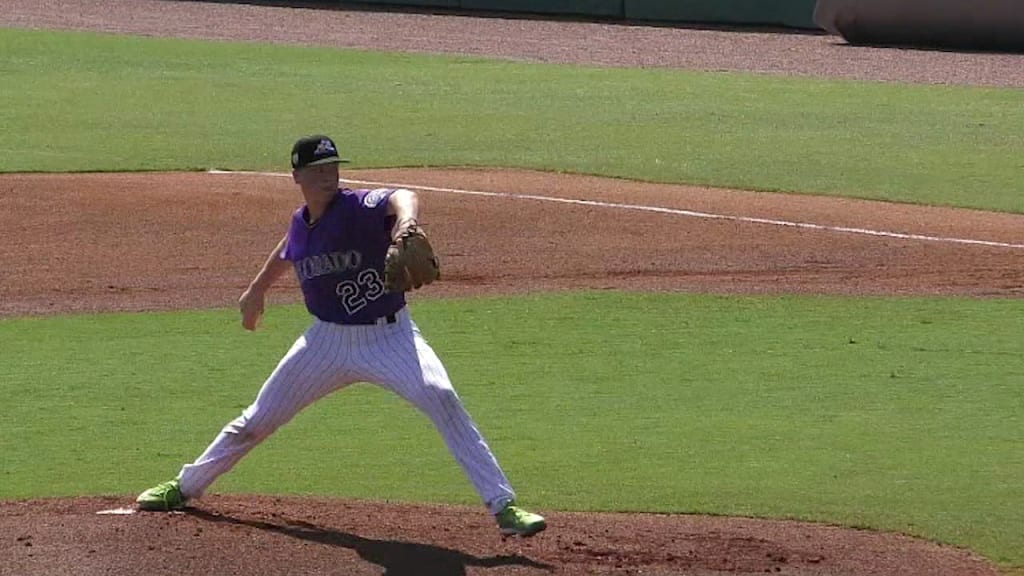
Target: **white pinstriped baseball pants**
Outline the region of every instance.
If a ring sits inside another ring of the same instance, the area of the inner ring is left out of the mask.
[[[374,383],[394,392],[415,406],[429,417],[485,504],[492,513],[498,512],[515,494],[487,444],[459,399],[442,364],[409,316],[407,309],[399,311],[396,323],[365,326],[345,326],[316,320],[294,344],[266,381],[252,404],[237,418],[226,425],[208,448],[191,464],[183,466],[178,476],[183,496],[197,498],[221,475],[227,472],[248,452],[310,404],[330,393],[356,382]]]

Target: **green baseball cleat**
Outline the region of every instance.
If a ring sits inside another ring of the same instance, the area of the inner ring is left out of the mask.
[[[180,509],[184,507],[186,500],[181,493],[179,481],[176,479],[161,483],[156,486],[145,491],[139,495],[136,501],[140,510],[151,511],[167,511]]]
[[[529,537],[542,531],[546,528],[546,521],[542,516],[527,511],[515,505],[515,502],[509,502],[499,513],[495,515],[501,534],[507,536],[517,535],[523,537]]]

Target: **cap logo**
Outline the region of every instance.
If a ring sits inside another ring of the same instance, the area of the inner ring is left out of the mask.
[[[322,139],[316,149],[314,153],[315,156],[330,155],[337,155],[337,152],[333,144],[330,140]]]

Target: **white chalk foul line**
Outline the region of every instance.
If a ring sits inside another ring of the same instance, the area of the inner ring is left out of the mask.
[[[689,210],[630,204],[553,197],[540,195],[471,190],[408,184],[358,180],[343,178],[342,181],[356,184],[394,188],[402,188],[458,194],[478,196],[523,199],[567,204],[668,214],[688,217],[732,221],[795,228],[913,240],[1018,249],[1024,249],[1024,244],[895,232],[852,227],[833,226],[804,222],[797,222],[764,218],[709,213]],[[243,174],[285,177],[290,177],[290,174],[268,172],[208,170],[212,174]]]

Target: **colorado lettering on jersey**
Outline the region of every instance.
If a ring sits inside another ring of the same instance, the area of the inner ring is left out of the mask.
[[[363,260],[362,254],[355,250],[348,250],[310,256],[295,262],[295,268],[300,282],[326,275],[360,268]]]

